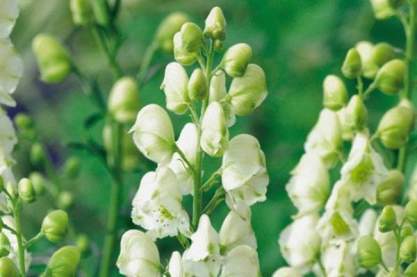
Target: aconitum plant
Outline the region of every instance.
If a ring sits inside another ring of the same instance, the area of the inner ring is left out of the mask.
[[[232,46],[219,58],[226,35],[226,21],[220,7],[214,7],[205,20],[204,30],[192,22],[185,22],[173,38],[173,49],[175,61],[167,65],[161,87],[165,94],[166,108],[170,112],[190,118],[190,122],[184,125],[177,140],[169,114],[163,107],[151,103],[141,109],[130,132],[137,147],[145,157],[157,164],[157,169],[144,174],[132,203],[132,220],[139,228],[125,232],[121,239],[121,248],[117,263],[120,273],[129,276],[160,276],[165,275],[174,277],[189,276],[258,276],[260,272],[256,240],[251,225],[251,206],[266,199],[266,192],[269,181],[264,154],[257,139],[249,134],[230,135],[229,130],[234,125],[237,116],[248,116],[263,102],[267,95],[265,74],[262,68],[252,62],[252,48],[244,42]],[[162,262],[155,241],[167,237],[177,238],[182,248],[172,253],[169,263]],[[214,229],[209,217],[224,200],[230,210],[219,231]],[[207,158],[220,160],[221,166],[211,172],[205,168]],[[183,206],[183,198],[192,197],[192,207]]]
[[[417,1],[413,0],[404,1],[372,0],[371,2],[376,18],[381,20],[397,16],[404,28],[406,41],[404,50],[384,42],[373,43],[366,41],[359,42],[349,50],[341,68],[342,76],[357,83],[356,89],[350,96],[343,80],[337,75],[328,75],[323,82],[323,109],[316,124],[309,134],[304,147],[305,153],[291,173],[291,177],[286,187],[289,196],[298,211],[292,222],[280,235],[279,242],[281,252],[289,266],[280,269],[273,275],[277,277],[300,276],[309,273],[320,276],[417,276],[416,248],[417,199],[415,195],[415,181],[411,182],[410,194],[402,196],[406,173],[407,157],[411,151],[410,134],[414,125],[415,111],[411,99],[415,84],[414,74]],[[397,103],[382,116],[375,131],[368,125],[367,101],[372,101],[372,93],[381,93],[397,99]]]

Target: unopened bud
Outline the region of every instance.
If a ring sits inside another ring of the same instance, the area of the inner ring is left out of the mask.
[[[335,212],[331,217],[330,219],[330,223],[332,227],[334,233],[338,236],[343,236],[350,233],[350,231],[351,231],[349,226],[338,212]]]
[[[6,257],[2,257],[1,259],[0,257],[0,276],[15,277],[19,277],[21,276],[15,264],[10,258]]]
[[[4,257],[8,255],[9,255],[11,247],[10,242],[8,238],[4,233],[0,233],[0,257]]]
[[[11,182],[7,182],[5,188],[5,189],[9,195],[13,198],[15,198],[18,194],[16,187],[16,185],[15,184]]]
[[[394,204],[398,202],[401,195],[401,191],[404,181],[404,177],[401,171],[397,170],[390,170],[387,175],[385,179],[382,183],[378,185],[377,190],[377,199],[378,203],[385,205]]]
[[[223,50],[224,46],[224,45],[223,41],[219,40],[215,40],[214,42],[214,46],[213,46],[215,51],[217,52],[221,52]]]
[[[358,244],[358,250],[357,252],[360,266],[365,267],[363,268],[369,269],[373,267],[378,265],[381,261],[381,249],[378,243],[372,236],[368,235],[369,236],[364,236],[359,239]]]
[[[64,173],[68,178],[73,179],[77,178],[80,172],[81,163],[78,157],[71,157],[65,162],[64,167]]]
[[[395,15],[395,11],[394,7],[390,2],[393,0],[371,0],[371,3],[373,8],[374,14],[377,19],[385,19]]]
[[[45,192],[45,179],[41,174],[37,172],[34,172],[30,174],[29,178],[33,186],[36,196],[42,196]]]
[[[225,32],[226,22],[222,9],[219,7],[216,7],[212,8],[208,16],[205,21],[205,25],[204,34],[209,37],[215,40],[224,40],[225,38]]]
[[[361,58],[362,70],[362,75],[367,78],[372,79],[374,78],[379,68],[372,62],[371,61],[374,45],[371,43],[367,41],[362,41],[357,43],[355,47],[357,50]]]
[[[193,72],[188,83],[188,95],[191,100],[202,99],[204,99],[207,95],[207,83],[206,78],[203,72],[200,68],[196,68]]]
[[[404,272],[404,277],[413,277],[417,276],[417,261],[415,261],[409,265],[408,266]]]
[[[58,195],[57,204],[58,208],[65,210],[72,206],[74,202],[74,197],[72,193],[68,191],[63,191]]]
[[[110,14],[109,7],[107,1],[101,0],[95,0],[97,1],[92,1],[93,15],[94,13],[95,20],[98,24],[104,26],[108,26],[110,23]]]
[[[234,77],[238,77],[242,76],[245,72],[248,65],[252,57],[252,49],[248,44],[244,43],[239,43],[232,46],[228,49],[224,55],[223,60],[224,69],[229,76]]]
[[[34,125],[34,123],[31,117],[24,113],[19,113],[14,117],[14,121],[19,131],[33,129]]]
[[[36,194],[31,181],[27,178],[23,178],[19,181],[18,186],[18,192],[19,198],[23,200],[25,202],[30,203],[36,200]]]
[[[396,94],[404,88],[404,77],[406,69],[406,66],[403,60],[395,59],[388,62],[381,67],[378,72],[375,80],[377,88],[384,93],[391,95]]]
[[[68,216],[66,212],[62,210],[54,210],[47,215],[43,220],[41,228],[41,231],[50,242],[56,243],[62,240],[66,236],[68,228]]]
[[[216,157],[220,157],[224,152],[228,144],[229,135],[228,130],[226,126],[226,121],[224,112],[222,107],[220,103],[216,102],[211,102],[207,108],[204,114],[202,122],[201,147],[208,155]]]
[[[84,26],[92,22],[93,18],[93,14],[92,9],[90,4],[90,0],[71,0],[70,3],[70,8],[72,15],[73,22],[77,25]]]
[[[44,82],[49,83],[59,83],[63,81],[70,73],[72,67],[70,57],[67,51],[58,40],[53,37],[49,35],[43,34],[38,34],[33,41],[32,47],[36,57],[41,74],[41,78]]]
[[[347,53],[341,69],[344,76],[347,78],[353,79],[361,75],[362,66],[361,59],[359,52],[355,48],[351,48]]]
[[[174,112],[178,114],[182,114],[186,112],[188,108],[189,103],[188,88],[189,81],[188,76],[186,71],[182,65],[176,62],[171,62],[166,66],[164,78],[160,88],[164,91],[166,99],[166,105],[169,110]]]
[[[174,35],[174,54],[176,61],[184,65],[189,65],[195,62],[195,61],[200,54],[200,51],[203,44],[203,34],[201,29],[197,25],[193,23],[188,22],[183,24],[179,32]]]
[[[118,80],[114,85],[110,93],[108,100],[108,109],[114,119],[120,123],[132,123],[135,119],[137,113],[139,109],[139,92],[138,87],[136,81],[129,77],[125,77]]]
[[[401,240],[404,240],[406,237],[411,236],[413,235],[414,231],[411,225],[405,224],[406,225],[402,226],[400,233]]]
[[[410,133],[414,124],[414,111],[411,104],[408,100],[403,100],[400,104],[393,108],[387,111],[382,118],[378,126],[377,133],[382,142],[384,146],[390,149],[396,149],[400,148],[406,144],[408,140]]]
[[[84,234],[82,234],[77,236],[76,243],[78,247],[82,253],[87,252],[89,250],[90,244],[89,238]]]
[[[173,49],[173,39],[174,35],[178,32],[183,24],[188,21],[188,17],[184,14],[180,12],[174,12],[166,17],[161,23],[158,28],[156,35],[156,40],[160,49],[167,53],[172,53]]]
[[[336,111],[342,108],[346,104],[348,97],[348,93],[345,85],[343,81],[338,77],[334,75],[329,75],[324,79],[323,86],[323,106],[329,109]]]
[[[392,231],[396,228],[397,224],[396,219],[396,215],[394,210],[392,206],[386,206],[382,211],[381,215],[380,215],[378,227],[379,231],[383,233],[387,232]]]
[[[404,262],[405,263],[412,263],[416,258],[417,247],[416,242],[416,238],[412,235],[407,237],[402,241],[400,248],[399,255],[400,253],[400,261]]]
[[[368,116],[368,112],[364,103],[361,97],[357,95],[353,95],[355,96],[352,96],[347,106],[346,111],[346,123],[352,131],[359,131],[363,129],[366,125]]]
[[[410,200],[407,204],[405,208],[405,217],[408,222],[415,227],[417,227],[417,200]]]
[[[34,143],[31,148],[30,153],[30,160],[33,166],[40,168],[41,168],[44,166],[46,159],[46,155],[43,146],[39,143]]]
[[[80,260],[80,251],[78,247],[74,246],[64,246],[55,252],[51,257],[49,261],[46,269],[42,276],[54,277],[71,276],[76,276],[77,272],[77,268]]]

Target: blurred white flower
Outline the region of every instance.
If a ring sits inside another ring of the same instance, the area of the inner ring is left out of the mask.
[[[241,245],[236,247],[227,254],[225,258],[220,277],[239,277],[243,276],[254,277],[260,276],[260,269],[257,251],[246,245]]]
[[[342,276],[347,277],[352,277],[356,276],[355,258],[356,257],[353,251],[352,243],[349,243],[343,240],[333,240],[326,244],[326,247],[322,250],[321,259],[326,272],[326,276],[331,277],[338,277]]]
[[[208,155],[216,157],[220,157],[224,152],[227,147],[229,138],[229,133],[226,124],[225,114],[224,113],[223,108],[219,102],[211,102],[207,108],[203,116],[201,128],[202,128],[201,141],[201,147]]]
[[[172,111],[178,114],[184,114],[188,108],[189,101],[188,96],[187,87],[189,79],[187,73],[184,68],[181,64],[175,62],[171,62],[166,66],[164,79],[161,88],[165,92],[167,108]]]
[[[134,198],[132,203],[133,207],[132,214],[132,219],[134,223],[141,226],[148,231],[151,236],[159,238],[170,236],[175,236],[181,233],[185,235],[189,235],[189,220],[187,212],[183,208],[181,203],[182,197],[178,181],[174,173],[168,167],[160,167],[154,172],[149,172],[142,177],[139,189]]]
[[[23,64],[21,58],[17,54],[11,42],[8,38],[0,38],[0,104],[11,106],[15,105],[14,99],[10,96],[16,89],[18,82],[21,77],[23,73]],[[1,8],[0,13],[1,15]]]
[[[360,219],[359,224],[359,235],[360,237],[372,234],[375,228],[375,226],[377,219],[377,214],[375,210],[370,208],[369,207],[363,214]]]
[[[2,0],[0,3],[0,38],[5,38],[9,36],[11,32],[19,13],[19,10],[17,0]]]
[[[272,277],[302,277],[302,275],[297,269],[289,267],[283,267],[274,272],[274,273]]]
[[[17,142],[17,140],[15,132],[12,121],[10,119],[7,115],[5,111],[0,108],[0,174],[5,170],[11,166],[13,162],[12,152]]]

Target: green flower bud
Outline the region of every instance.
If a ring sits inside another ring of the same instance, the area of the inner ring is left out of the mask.
[[[188,97],[192,100],[200,99],[204,99],[207,95],[207,83],[206,78],[203,72],[200,68],[196,68],[193,72],[188,83]]]
[[[267,95],[266,81],[265,74],[262,68],[257,65],[253,64],[249,64],[243,76],[234,78],[230,86],[229,90],[230,102],[232,106],[233,111],[236,115],[243,116],[250,114],[252,112],[263,102]]]
[[[34,172],[30,174],[29,178],[33,186],[36,196],[42,196],[45,192],[45,182],[46,182],[44,178],[41,174],[37,172]]]
[[[360,238],[358,242],[358,251],[357,253],[360,266],[365,267],[363,268],[369,269],[379,264],[382,260],[381,249],[378,243],[372,236],[368,235]]]
[[[215,40],[214,43],[214,50],[217,52],[221,52],[223,50],[224,46],[224,45],[223,41],[219,40]]]
[[[175,34],[179,31],[182,25],[188,21],[188,16],[180,12],[176,12],[169,15],[162,21],[157,30],[156,37],[157,44],[160,49],[167,53],[173,53],[173,38]]]
[[[19,277],[21,276],[15,264],[10,258],[6,257],[2,257],[1,259],[0,257],[0,276],[9,277]]]
[[[416,258],[417,247],[416,243],[416,239],[413,235],[406,237],[402,242],[400,248],[400,253],[399,251],[400,257],[400,261],[407,263],[412,263]]]
[[[378,69],[389,61],[394,59],[396,56],[395,49],[390,44],[386,43],[382,42],[384,43],[379,43],[375,45],[372,49],[371,55],[370,58],[369,63],[374,64]]]
[[[207,108],[204,114],[202,121],[202,130],[200,143],[203,150],[205,152],[209,155],[215,157],[221,157],[228,145],[229,135],[228,130],[226,124],[226,120],[223,108],[221,104],[217,102],[211,102]]]
[[[362,72],[363,76],[367,78],[372,79],[374,78],[379,68],[372,62],[371,63],[372,52],[373,54],[374,45],[371,43],[367,41],[362,41],[357,43],[355,47],[357,50],[361,58],[362,68]]]
[[[64,246],[55,252],[50,259],[48,263],[47,267],[45,271],[42,275],[42,277],[69,277],[76,276],[78,266],[80,259],[80,251],[78,247],[74,246]]]
[[[108,101],[108,108],[115,120],[121,123],[132,123],[135,119],[137,113],[140,107],[139,102],[139,92],[138,87],[136,81],[129,77],[125,77],[118,80],[114,85],[110,93]]]
[[[108,4],[106,0],[96,0],[92,1],[92,6],[95,19],[98,24],[104,26],[108,26],[110,23],[110,15],[109,8]]]
[[[0,176],[0,192],[4,190],[5,189],[5,185],[4,180],[2,176]]]
[[[351,48],[347,53],[347,54],[343,63],[341,70],[344,76],[347,78],[353,79],[361,75],[362,66],[361,59],[359,52],[355,48]]]
[[[400,104],[393,108],[387,111],[382,118],[378,126],[377,133],[380,139],[384,146],[390,149],[396,149],[400,148],[406,144],[410,133],[414,124],[414,111],[411,104],[408,100],[403,100]]]
[[[406,270],[404,272],[404,277],[413,277],[417,276],[417,263],[416,261],[412,263],[406,268]]]
[[[405,208],[405,218],[407,219],[409,223],[415,227],[417,227],[417,200],[410,200],[407,204]]]
[[[389,2],[393,2],[390,0],[371,0],[371,3],[373,8],[374,14],[377,19],[385,19],[395,15],[395,10],[393,5]]]
[[[394,210],[392,206],[386,206],[382,211],[381,215],[380,215],[378,228],[380,232],[384,233],[387,232],[392,231],[396,228],[397,224],[396,219],[396,215]]]
[[[14,198],[16,197],[18,192],[17,193],[16,185],[14,183],[10,182],[9,182],[7,183],[6,184],[5,189],[10,196]]]
[[[401,196],[401,192],[402,186],[404,182],[404,177],[401,171],[397,170],[390,170],[386,178],[382,183],[378,185],[377,190],[377,199],[378,203],[385,205],[394,204],[398,202]]]
[[[39,143],[35,143],[31,146],[30,155],[30,160],[33,166],[40,168],[41,168],[44,166],[46,159],[46,155],[43,146]]]
[[[79,248],[82,253],[87,252],[89,250],[90,244],[89,238],[84,234],[82,234],[77,236],[76,243],[77,247]]]
[[[49,35],[43,34],[38,34],[33,41],[32,47],[36,57],[41,74],[41,78],[44,82],[49,83],[59,83],[63,81],[70,73],[72,67],[70,57],[66,49],[62,46],[60,42],[53,37]]]
[[[18,186],[18,192],[19,198],[23,200],[25,202],[30,203],[36,200],[36,194],[31,181],[27,178],[23,178],[19,181]]]
[[[400,234],[401,240],[404,240],[406,237],[411,236],[413,235],[414,231],[411,225],[404,225],[401,229]]]
[[[330,223],[332,227],[334,234],[336,234],[338,236],[344,236],[350,233],[351,230],[349,226],[338,212],[336,212],[331,216],[330,221]]]
[[[203,44],[203,34],[201,29],[197,25],[193,23],[188,22],[183,24],[179,32],[176,33],[173,40],[174,44],[174,54],[176,61],[184,65],[190,65],[195,62],[195,61],[200,54],[200,51]]]
[[[75,25],[77,25],[84,26],[92,22],[93,16],[92,9],[90,4],[90,0],[71,0],[70,3],[70,9],[72,14],[72,18]]]
[[[74,202],[74,198],[72,193],[68,191],[64,191],[58,194],[57,204],[58,208],[66,210],[67,209],[72,206]]]
[[[378,72],[375,80],[377,88],[384,93],[391,95],[396,94],[404,88],[404,79],[406,68],[406,66],[403,60],[395,59],[388,62],[381,67]]]
[[[41,231],[50,242],[56,243],[62,240],[66,236],[68,227],[68,216],[66,212],[62,210],[54,210],[47,215],[43,220],[41,228]]]
[[[224,69],[229,76],[234,77],[238,77],[242,76],[245,72],[250,61],[252,57],[252,49],[248,44],[244,43],[239,43],[232,46],[228,49],[224,55],[223,60]]]
[[[34,123],[31,117],[24,113],[19,113],[14,117],[14,121],[19,131],[31,129],[35,128],[34,127]]]
[[[76,157],[71,157],[65,162],[64,167],[64,173],[68,178],[73,179],[77,178],[80,172],[80,169],[81,165],[80,160]]]
[[[346,108],[346,123],[352,131],[359,131],[363,129],[366,125],[368,114],[366,107],[362,99],[362,98],[357,95],[353,95],[355,96],[352,96]]]
[[[329,109],[336,111],[342,108],[347,103],[348,97],[348,93],[345,85],[343,81],[338,77],[334,75],[329,75],[324,79],[323,86],[323,106]]]
[[[0,257],[4,257],[8,255],[9,255],[11,247],[10,242],[8,238],[4,233],[0,233]]]
[[[209,37],[215,40],[224,40],[225,38],[225,32],[226,22],[222,9],[219,7],[216,7],[212,8],[208,16],[205,21],[205,25],[204,34]]]

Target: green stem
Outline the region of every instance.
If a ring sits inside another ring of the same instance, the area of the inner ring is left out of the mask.
[[[44,233],[40,232],[39,233],[25,243],[24,246],[26,249],[30,247],[35,243],[41,239],[43,238],[43,234]]]
[[[151,63],[153,57],[157,49],[157,44],[155,39],[147,48],[144,55],[143,60],[141,64],[140,69],[137,75],[139,86],[142,86],[145,80],[146,75],[148,72],[149,67]]]
[[[18,199],[14,201],[13,206],[13,215],[15,222],[16,237],[17,241],[18,255],[18,265],[21,276],[25,276],[25,250],[23,241],[23,237],[21,223],[21,204],[19,200]]]
[[[192,225],[195,229],[197,227],[199,219],[201,214],[202,198],[202,192],[200,188],[201,186],[201,181],[202,159],[202,152],[200,147],[198,147],[196,158],[196,165],[194,173],[193,194],[193,206],[192,221]],[[198,127],[198,141],[200,141],[201,135],[201,129],[202,128]]]

